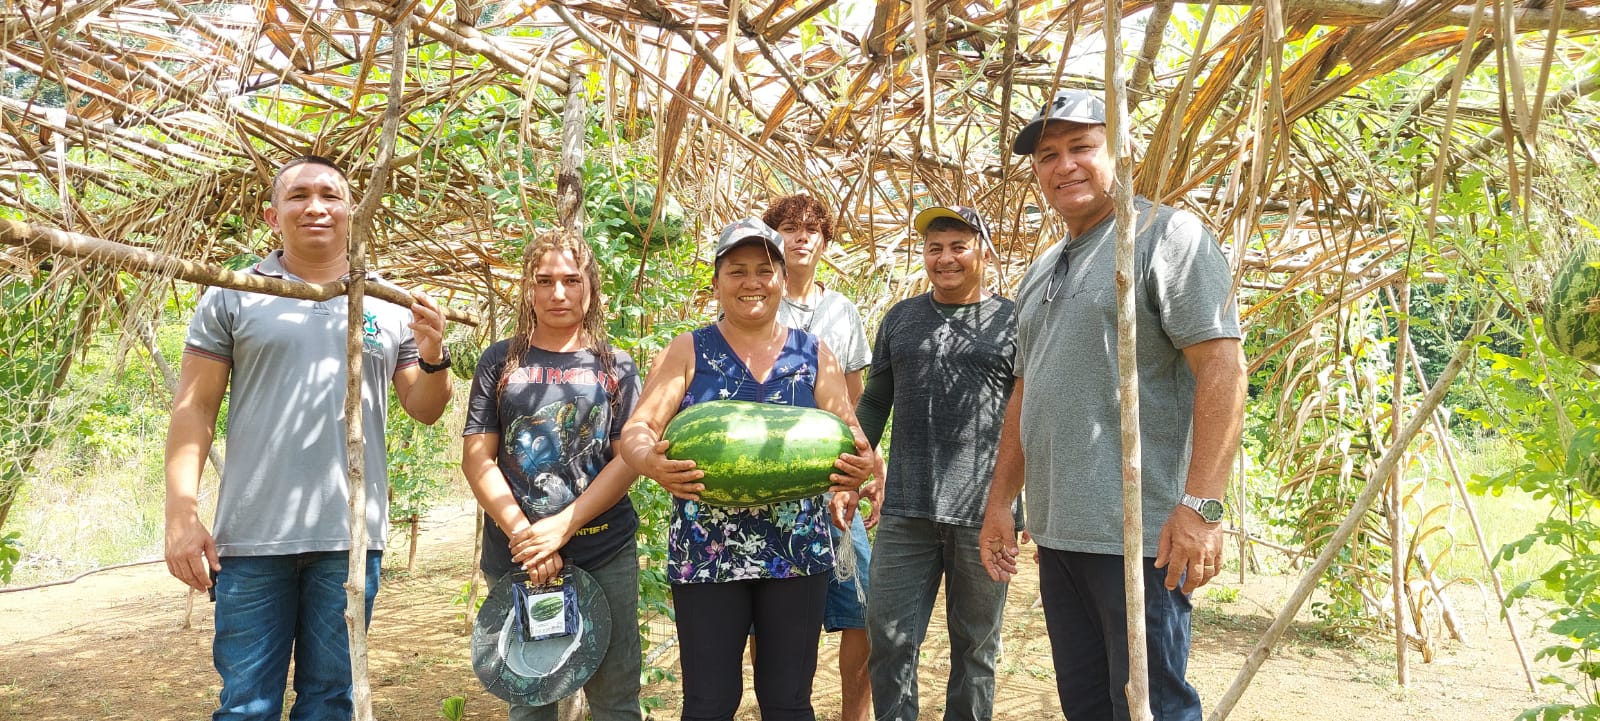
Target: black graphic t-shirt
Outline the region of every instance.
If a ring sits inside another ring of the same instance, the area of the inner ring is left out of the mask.
[[[463,435],[499,434],[498,464],[525,514],[533,521],[555,514],[574,501],[613,457],[612,445],[637,402],[641,385],[635,364],[625,351],[613,351],[613,371],[607,377],[598,356],[589,351],[555,352],[529,347],[500,395],[498,385],[510,342],[504,339],[488,348],[480,357],[471,388]],[[588,568],[607,560],[626,544],[637,530],[638,518],[627,494],[617,503],[581,528],[561,551],[567,563]],[[486,521],[481,566],[492,579],[513,568],[506,534],[491,521]]]

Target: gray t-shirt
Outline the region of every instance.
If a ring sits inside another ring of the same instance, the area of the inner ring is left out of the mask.
[[[889,476],[883,513],[972,527],[981,527],[1005,411],[1014,383],[1013,356],[1015,345],[1014,302],[996,295],[972,304],[950,305],[936,303],[929,292],[893,305],[880,323],[873,353],[874,359],[857,412],[869,441],[877,445],[892,407],[894,420],[893,447],[888,456]]]
[[[1016,375],[1026,380],[1020,428],[1025,464],[1028,527],[1036,543],[1051,549],[1118,555],[1122,554],[1121,457],[1117,354],[1114,216],[1068,244],[1068,270],[1059,272],[1063,243],[1051,247],[1028,270],[1019,287]],[[1241,337],[1228,263],[1197,217],[1138,197],[1135,277],[1143,491],[1144,555],[1155,556],[1161,527],[1183,493],[1189,461],[1195,381],[1180,349],[1208,340]],[[1057,275],[1053,300],[1046,302],[1053,275]]]
[[[344,419],[347,300],[344,296],[318,302],[213,287],[202,296],[189,329],[185,352],[231,365],[225,462],[213,530],[221,556],[261,556],[349,550],[348,477]],[[382,550],[387,531],[387,477],[385,435],[388,388],[396,371],[419,362],[408,309],[369,296],[364,299],[362,419],[365,443],[365,474],[369,547]],[[299,281],[283,268],[279,250],[254,267],[251,272]]]
[[[870,364],[871,356],[863,324],[856,306],[839,292],[824,289],[814,307],[799,303],[785,297],[780,306],[777,319],[782,325],[811,333],[817,336],[835,356],[846,374],[861,370]]]

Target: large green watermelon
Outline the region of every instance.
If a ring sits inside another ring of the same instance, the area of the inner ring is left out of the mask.
[[[1544,323],[1545,331],[1552,343],[1563,352],[1586,363],[1600,363],[1600,256],[1589,243],[1583,243],[1569,256],[1553,280],[1544,310]]]
[[[690,406],[674,416],[662,437],[671,442],[666,455],[674,460],[693,460],[703,473],[701,500],[714,505],[744,507],[805,498],[827,491],[838,455],[855,452],[853,437],[847,426],[834,415],[819,409],[740,401],[711,401]]]

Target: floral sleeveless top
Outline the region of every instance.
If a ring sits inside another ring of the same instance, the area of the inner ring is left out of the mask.
[[[674,512],[669,526],[668,579],[673,584],[704,583],[805,576],[831,571],[835,559],[827,527],[829,520],[823,494],[809,498],[747,508],[722,507],[674,498]],[[814,390],[818,363],[818,341],[814,335],[791,328],[767,381],[759,383],[714,325],[692,331],[696,357],[695,372],[680,408],[713,400],[740,400],[815,408]]]

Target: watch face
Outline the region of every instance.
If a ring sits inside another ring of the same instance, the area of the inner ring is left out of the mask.
[[[1224,506],[1220,501],[1213,499],[1204,499],[1200,502],[1198,510],[1203,519],[1209,523],[1215,523],[1220,521],[1224,514]]]

